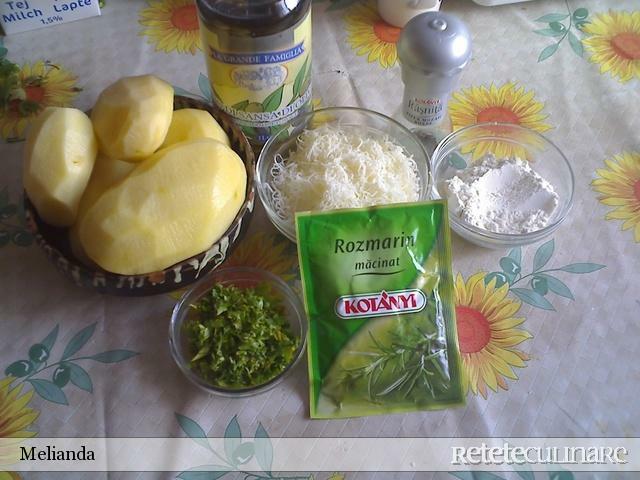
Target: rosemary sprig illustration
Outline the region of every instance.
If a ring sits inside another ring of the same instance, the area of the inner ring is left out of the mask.
[[[402,393],[403,398],[407,398],[413,391],[426,388],[434,397],[434,383],[439,382],[445,389],[449,378],[443,369],[439,360],[445,355],[445,348],[441,347],[435,333],[429,334],[416,327],[416,334],[408,337],[393,334],[393,341],[386,347],[369,332],[373,345],[370,353],[371,361],[365,365],[356,368],[345,370],[344,381],[349,384],[362,379],[366,379],[368,396],[371,401],[379,400],[383,397],[398,393]],[[389,377],[393,377],[393,381],[389,381]]]

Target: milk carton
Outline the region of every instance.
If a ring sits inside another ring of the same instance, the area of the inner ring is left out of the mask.
[[[100,15],[99,0],[0,0],[0,23],[6,35],[37,29],[42,27],[64,23]]]

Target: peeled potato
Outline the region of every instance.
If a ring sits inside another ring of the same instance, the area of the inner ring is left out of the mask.
[[[230,147],[230,141],[226,133],[210,113],[204,110],[192,109],[182,109],[174,111],[170,126],[163,144],[163,148],[180,142],[205,138],[217,140]]]
[[[42,219],[49,224],[62,227],[71,225],[75,222],[80,201],[93,169],[98,147],[90,119],[82,111],[71,108],[50,107],[44,110],[34,122],[28,136],[24,152],[24,188]]]
[[[140,161],[151,155],[162,145],[172,120],[174,91],[170,84],[152,75],[124,77],[105,89],[100,95],[91,113],[91,117],[99,143],[100,151],[112,158],[135,162]]]
[[[136,166],[136,164],[112,159],[102,155],[98,155],[90,178],[80,202],[77,215],[77,219],[69,231],[69,238],[71,249],[74,255],[85,263],[91,263],[83,249],[79,239],[78,233],[79,225],[86,213],[95,203],[104,192],[125,178]]]
[[[86,213],[79,225],[79,238],[88,256],[106,271],[127,275],[149,273],[161,270],[205,250],[221,237],[232,222],[244,201],[247,179],[244,164],[237,154],[220,142],[208,138],[195,141],[180,143],[162,150],[143,162],[120,183],[106,191]]]

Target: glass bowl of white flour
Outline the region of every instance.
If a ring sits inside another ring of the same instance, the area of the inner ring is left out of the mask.
[[[570,163],[558,147],[539,133],[515,124],[483,123],[461,129],[447,136],[438,146],[433,155],[432,171],[434,179],[433,196],[448,199],[450,223],[453,230],[467,240],[478,245],[491,248],[507,248],[537,242],[554,232],[566,217],[572,206],[574,191],[574,176]]]

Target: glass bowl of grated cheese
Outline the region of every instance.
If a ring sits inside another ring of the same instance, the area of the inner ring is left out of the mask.
[[[453,230],[466,240],[481,246],[491,248],[508,248],[537,242],[553,233],[566,218],[572,206],[574,191],[574,175],[569,161],[560,149],[544,136],[530,129],[514,124],[494,123],[477,124],[453,132],[440,143],[433,154],[433,196],[448,199],[450,223]]]
[[[298,118],[271,137],[262,150],[257,163],[256,183],[259,196],[268,216],[276,228],[295,243],[295,213],[303,211],[319,211],[421,201],[429,198],[431,186],[430,158],[418,138],[398,122],[380,113],[353,107],[331,107],[314,111]]]

